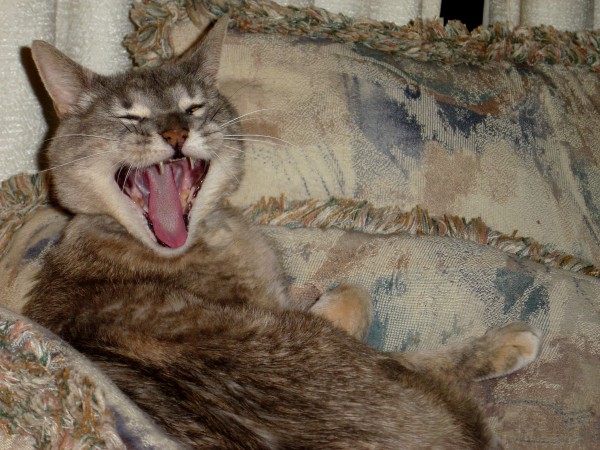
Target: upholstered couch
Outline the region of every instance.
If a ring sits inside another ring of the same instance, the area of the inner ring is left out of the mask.
[[[522,319],[541,329],[545,335],[540,359],[526,369],[504,378],[477,383],[472,388],[497,434],[509,448],[596,448],[600,446],[600,168],[600,81],[598,77],[599,33],[562,33],[548,27],[512,29],[508,24],[498,24],[469,33],[461,24],[417,21],[401,28],[388,23],[354,20],[316,8],[296,10],[265,2],[206,2],[167,1],[135,3],[131,15],[137,29],[124,40],[137,65],[156,64],[185,50],[211,20],[228,11],[232,18],[219,74],[221,87],[242,114],[247,141],[246,175],[238,192],[229,199],[262,228],[278,251],[295,300],[304,305],[341,281],[361,283],[373,294],[374,321],[367,343],[380,349],[396,351],[430,349],[483,333],[488,327]],[[9,443],[55,447],[63,442],[102,447],[167,448],[174,445],[85,360],[58,339],[17,314],[46,252],[57,240],[68,217],[48,201],[47,174],[15,176],[3,182],[0,194],[0,343],[0,432]]]

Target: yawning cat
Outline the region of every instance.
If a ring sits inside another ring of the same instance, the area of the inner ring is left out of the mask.
[[[124,392],[181,444],[197,448],[477,448],[498,446],[466,389],[467,381],[513,372],[536,359],[540,335],[526,324],[511,324],[462,345],[427,354],[385,354],[361,344],[370,320],[370,299],[363,289],[345,284],[321,297],[309,311],[295,311],[283,284],[275,255],[259,232],[222,200],[237,188],[242,172],[243,155],[241,119],[216,87],[219,58],[228,20],[222,18],[193,52],[176,62],[113,76],[101,76],[84,69],[47,43],[34,42],[33,57],[61,120],[48,151],[55,197],[62,206],[74,214],[59,244],[50,251],[24,312],[65,339],[104,370]]]

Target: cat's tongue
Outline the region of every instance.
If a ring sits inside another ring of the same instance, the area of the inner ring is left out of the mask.
[[[183,213],[172,168],[169,164],[165,164],[163,174],[160,174],[155,166],[148,168],[145,172],[147,176],[149,189],[148,212],[156,237],[167,246],[173,248],[181,247],[186,241],[187,237],[187,232],[183,218]]]

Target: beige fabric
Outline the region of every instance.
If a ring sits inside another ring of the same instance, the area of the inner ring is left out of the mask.
[[[567,30],[574,31],[594,29],[600,27],[600,1],[594,0],[489,0],[489,15],[487,19],[487,23],[508,21],[515,25],[550,25],[560,30]]]
[[[56,209],[48,207],[39,207],[35,212],[24,224],[12,238],[8,247],[2,257],[3,264],[0,273],[0,305],[17,312],[21,311],[25,301],[26,295],[33,285],[34,278],[41,265],[41,260],[49,247],[56,242],[68,218]],[[32,242],[36,242],[36,246],[32,246]]]
[[[35,440],[30,436],[8,435],[3,432],[0,432],[0,450],[21,450],[36,449]]]

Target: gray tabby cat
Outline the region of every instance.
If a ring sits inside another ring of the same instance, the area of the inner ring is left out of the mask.
[[[56,199],[74,215],[59,244],[48,254],[24,313],[58,334],[96,363],[118,386],[174,438],[194,448],[481,448],[498,446],[465,386],[472,380],[510,373],[533,361],[538,353],[540,334],[521,322],[492,330],[480,338],[430,354],[385,354],[360,343],[369,326],[370,300],[364,290],[346,284],[326,294],[307,311],[295,310],[288,298],[274,254],[260,234],[236,210],[226,206],[222,200],[236,188],[242,172],[243,144],[227,137],[242,135],[239,116],[216,88],[218,64],[227,22],[221,19],[194,52],[177,62],[114,76],[102,76],[89,72],[43,41],[33,43],[33,57],[62,122],[48,150]]]

